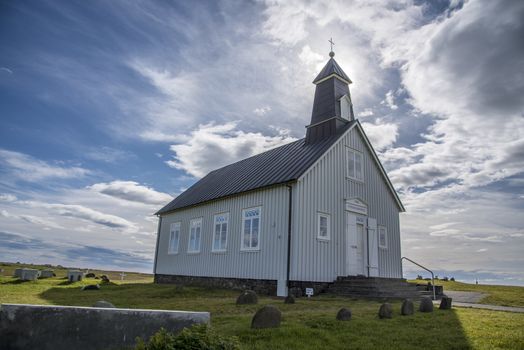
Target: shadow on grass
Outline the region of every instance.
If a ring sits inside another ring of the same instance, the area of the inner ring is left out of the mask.
[[[23,284],[31,282],[35,282],[37,281],[26,280],[16,279],[14,280],[1,282],[0,284],[13,285]]]
[[[101,285],[100,291],[82,291],[78,288],[69,288],[65,286],[55,286],[38,295],[53,304],[86,306],[90,306],[99,300],[106,300],[121,308],[161,309],[170,310],[211,311],[213,327],[223,334],[238,336],[246,349],[316,349],[320,348],[339,349],[353,348],[360,349],[472,349],[456,310],[439,310],[437,305],[433,313],[423,313],[417,312],[411,316],[400,316],[400,302],[393,302],[394,318],[382,320],[378,318],[379,301],[358,300],[351,298],[332,298],[325,296],[314,297],[310,301],[300,297],[294,305],[284,304],[282,300],[269,297],[260,297],[259,305],[235,306],[236,291],[218,290],[147,283]],[[253,330],[249,327],[254,311],[266,304],[276,305],[282,312],[283,318],[282,326],[277,329]],[[352,321],[346,322],[335,321],[335,316],[340,307],[350,307],[353,313]]]

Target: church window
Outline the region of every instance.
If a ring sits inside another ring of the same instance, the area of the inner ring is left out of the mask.
[[[188,252],[191,253],[196,253],[200,252],[201,238],[202,222],[202,218],[197,218],[199,219],[194,219],[190,221],[190,232],[188,246]]]
[[[176,254],[178,253],[178,249],[180,237],[181,223],[179,223],[181,222],[171,223],[170,228],[169,242],[168,249],[168,254]]]
[[[221,213],[223,214],[218,214],[214,216],[214,234],[212,252],[222,252],[226,250],[228,229],[229,213]]]
[[[380,248],[387,249],[387,228],[384,226],[380,226],[378,227],[379,237],[379,246]]]
[[[363,154],[355,150],[347,148],[347,175],[349,178],[362,181],[363,179]]]
[[[242,229],[242,237],[241,250],[259,250],[260,246],[260,227],[261,211],[261,207],[255,207],[253,208],[244,209],[242,213],[243,220]]]
[[[317,238],[323,240],[329,240],[330,238],[330,215],[323,213],[318,212],[320,213],[317,213],[317,229],[318,233]]]

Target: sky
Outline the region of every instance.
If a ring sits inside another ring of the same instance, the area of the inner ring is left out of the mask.
[[[152,272],[157,225],[156,211],[211,170],[303,137],[310,119],[314,93],[313,79],[329,58],[329,39],[333,37],[335,58],[353,82],[350,88],[356,113],[408,211],[401,215],[402,254],[435,270],[437,274],[471,282],[524,285],[524,1],[414,1],[408,0],[304,1],[24,1],[0,1],[0,260]],[[403,266],[407,277],[419,273],[411,265]]]

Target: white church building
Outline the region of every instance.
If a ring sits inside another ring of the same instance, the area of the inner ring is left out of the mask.
[[[315,288],[316,292],[325,290],[340,277],[351,276],[397,279],[402,278],[399,214],[404,208],[360,123],[354,116],[349,87],[351,81],[334,59],[331,51],[329,60],[313,82],[316,86],[311,118],[304,138],[212,171],[157,212],[159,224],[154,266],[155,282],[189,284],[256,290],[261,293],[285,296],[290,288]]]

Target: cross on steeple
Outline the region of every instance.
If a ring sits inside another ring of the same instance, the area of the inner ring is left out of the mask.
[[[327,41],[331,44],[331,50],[329,51],[333,52],[333,47],[335,44],[332,39],[331,37],[330,40]]]

